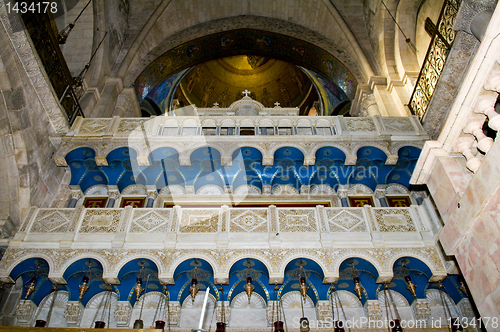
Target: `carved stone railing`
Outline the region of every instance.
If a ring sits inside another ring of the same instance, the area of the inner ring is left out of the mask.
[[[170,208],[86,208],[80,206],[73,208],[42,208],[32,207],[19,231],[15,237],[14,242],[35,243],[43,247],[45,243],[53,248],[53,243],[59,243],[61,248],[75,246],[80,247],[88,245],[95,248],[119,248],[123,247],[144,248],[182,248],[200,243],[204,246],[222,248],[238,246],[248,248],[293,247],[298,241],[309,247],[320,247],[346,244],[371,247],[395,246],[419,246],[432,242],[433,231],[430,226],[432,222],[424,207],[415,205],[401,208],[343,207],[326,207],[319,205],[314,208],[282,208],[271,205],[266,208],[231,208],[224,205],[219,208],[208,208],[200,209],[177,206]]]
[[[272,165],[273,161],[274,151],[283,146],[298,147],[305,155],[304,165],[314,165],[316,150],[323,146],[335,146],[346,152],[346,164],[353,165],[356,161],[356,152],[359,147],[370,144],[384,151],[388,155],[387,164],[395,164],[398,159],[398,149],[405,145],[412,145],[420,148],[428,137],[416,117],[372,117],[368,118],[318,117],[193,117],[186,116],[178,117],[162,116],[147,118],[103,118],[91,119],[77,118],[67,135],[50,138],[59,147],[53,157],[58,166],[67,166],[65,159],[66,153],[83,146],[92,147],[96,152],[96,161],[99,166],[106,165],[106,155],[114,149],[121,147],[129,147],[137,151],[137,160],[140,166],[149,165],[148,156],[152,150],[163,147],[172,147],[178,151],[181,165],[190,165],[189,154],[196,149],[207,145],[219,150],[223,167],[231,164],[231,154],[242,146],[253,146],[261,151],[264,165]],[[272,128],[274,135],[250,135],[239,135],[241,128],[249,128],[260,134],[262,128]],[[221,135],[221,129],[234,128],[233,135]],[[281,135],[282,129],[296,137],[291,140],[289,135]],[[210,128],[215,135],[203,135]],[[187,127],[190,135],[184,134]]]

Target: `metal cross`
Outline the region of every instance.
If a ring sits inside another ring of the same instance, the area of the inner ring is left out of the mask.
[[[246,89],[246,90],[241,93],[245,94],[245,97],[249,97],[248,96],[251,92]]]

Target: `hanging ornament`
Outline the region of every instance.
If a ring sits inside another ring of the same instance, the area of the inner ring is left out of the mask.
[[[195,300],[196,294],[198,293],[199,289],[197,285],[197,279],[195,278],[193,278],[191,282],[191,285],[189,290],[191,295],[192,301],[193,303]]]
[[[82,284],[80,285],[79,286],[79,300],[81,300],[84,294],[85,294],[89,287],[88,285],[89,283],[89,277],[85,276],[84,276],[82,280]]]
[[[304,317],[303,317],[301,318],[300,319],[300,332],[309,332],[310,330],[308,318]]]
[[[354,290],[357,294],[360,300],[362,300],[362,296],[364,289],[364,287],[360,284],[360,280],[359,277],[355,277],[354,276],[353,281],[355,285]]]
[[[274,322],[274,332],[284,332],[284,325],[283,321],[278,321]]]
[[[226,330],[224,303],[224,297],[223,288],[222,286],[218,289],[221,294],[221,319],[220,321],[216,323],[216,331],[214,332],[225,332]]]
[[[255,287],[252,283],[252,279],[251,277],[247,277],[247,281],[245,285],[244,284],[244,289],[248,297],[248,302],[250,305],[250,302],[251,296]]]
[[[460,281],[460,285],[459,289],[464,293],[467,298],[468,296],[467,290],[463,281]]]
[[[417,285],[413,284],[410,276],[405,274],[404,279],[407,285],[407,289],[412,293],[415,298],[417,297],[415,289],[416,289]]]
[[[142,278],[138,277],[136,283],[135,288],[134,286],[134,291],[136,295],[137,300],[138,300],[141,294],[144,290],[144,288],[142,288]]]
[[[35,291],[36,281],[37,283],[37,279],[38,278],[35,277],[31,278],[29,285],[28,285],[24,288],[26,288],[25,300]]]
[[[301,277],[300,280],[300,287],[299,289],[304,301],[306,300],[307,294],[309,288],[306,284],[306,279],[305,277]]]

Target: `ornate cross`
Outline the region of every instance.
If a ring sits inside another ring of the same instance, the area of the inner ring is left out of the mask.
[[[218,101],[217,103],[216,101],[213,105],[214,107],[218,107],[219,105]]]
[[[280,105],[280,103],[278,102],[276,102],[274,103],[275,107],[279,107]]]
[[[249,97],[248,96],[251,92],[246,89],[246,90],[241,93],[245,94],[245,97]]]

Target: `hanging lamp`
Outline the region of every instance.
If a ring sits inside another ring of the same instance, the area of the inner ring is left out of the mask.
[[[221,319],[220,321],[216,323],[216,331],[214,332],[224,332],[226,331],[225,314],[224,297],[223,288],[221,285],[218,289],[221,295]],[[248,284],[248,279],[247,282]],[[250,299],[250,294],[249,297]]]
[[[392,332],[402,332],[403,330],[401,326],[401,321],[399,313],[395,304],[391,293],[389,289],[389,285],[390,284],[386,283],[384,288],[384,292],[385,304],[387,317],[388,321],[390,317],[391,320],[389,326]],[[394,311],[395,317],[393,317],[392,312],[391,306],[392,306]]]
[[[108,325],[108,327],[110,322],[111,308],[111,307],[112,286],[108,285],[106,285],[106,291],[96,311],[96,313],[93,320],[95,325],[94,328],[104,329],[106,325],[105,318],[106,308],[108,308],[108,321],[107,319]],[[102,313],[100,319],[101,320],[96,320],[99,313],[99,311],[102,306]]]
[[[445,294],[447,294],[442,283],[440,283],[439,286],[439,291],[440,297],[445,314],[446,321],[450,321],[450,325],[448,327],[450,331],[454,332],[463,331],[463,328],[460,323],[460,318],[456,317],[452,317],[451,309],[449,308],[448,301],[446,301]]]
[[[273,324],[274,326],[274,332],[284,332],[284,322],[280,320],[280,315],[278,297],[278,293],[279,287],[276,285],[275,284],[274,291],[275,297],[275,301],[273,304],[273,314],[274,316],[274,311],[276,314],[276,322],[275,320]],[[274,309],[275,303],[277,303],[276,307],[276,311],[275,312]]]
[[[345,332],[344,324],[342,320],[340,318],[340,314],[338,306],[333,303],[337,302],[339,304],[340,308],[343,313],[345,321],[346,320],[347,320],[342,304],[341,300],[338,294],[334,285],[332,284],[330,287],[330,303],[332,310],[332,316],[334,328],[334,332]],[[335,314],[335,308],[337,312],[336,316]],[[334,295],[335,296],[335,300],[337,301],[334,301]]]
[[[142,295],[142,300],[140,314],[138,319],[136,320],[135,321],[133,327],[135,329],[141,329],[144,327],[144,323],[142,319],[143,307],[144,307],[145,297],[147,292],[150,275],[148,273],[146,283],[145,291],[144,295]]]
[[[247,277],[246,280],[246,284],[244,285],[244,289],[247,295],[248,299],[248,304],[250,304],[251,296],[255,288],[255,287],[252,283],[252,279],[251,277]]]

